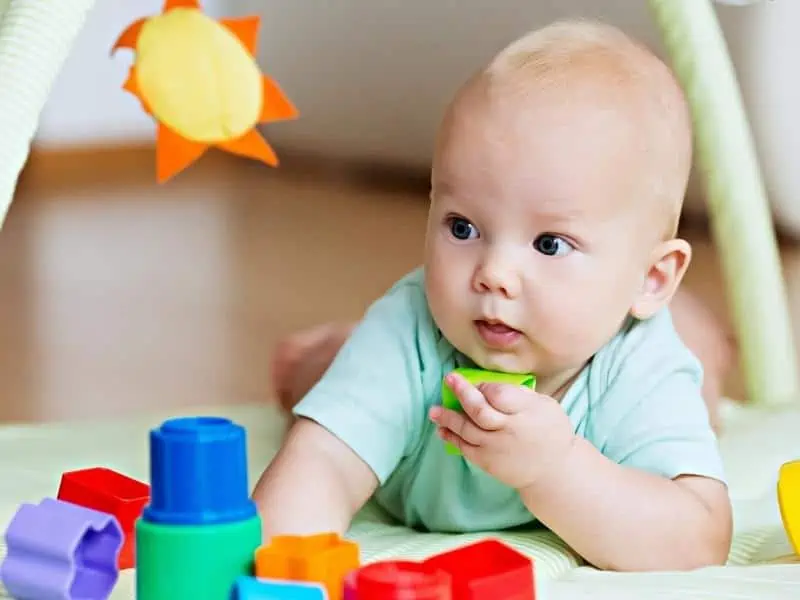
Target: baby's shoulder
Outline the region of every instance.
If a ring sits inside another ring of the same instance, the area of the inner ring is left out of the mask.
[[[398,319],[405,324],[411,321],[425,321],[428,313],[424,282],[424,272],[422,267],[417,267],[402,276],[389,286],[381,296],[370,305],[366,314],[370,315],[377,312],[384,319],[388,317]]]
[[[674,326],[669,311],[665,308],[651,319],[630,321],[595,357],[587,370],[580,401],[573,402],[572,416],[578,430],[606,456],[615,462],[651,471],[670,478],[686,473],[723,479],[723,470],[702,391],[702,367],[699,361],[681,340]]]
[[[703,375],[701,364],[681,340],[674,326],[669,311],[665,309],[646,320],[629,319],[612,339],[597,352],[574,387],[567,401],[567,407],[572,416],[588,434],[604,437],[610,429],[625,421],[630,428],[634,422],[641,424],[663,418],[663,410],[679,409],[700,414],[706,411],[701,392]]]
[[[699,387],[702,383],[702,365],[681,339],[674,325],[669,308],[665,308],[647,320],[628,319],[617,334],[593,357],[591,370],[593,378],[599,380],[603,387],[612,387],[621,381],[640,380],[642,385],[659,383],[659,378],[673,374],[688,375]]]
[[[406,369],[404,375],[424,379],[426,390],[430,385],[429,377],[438,377],[442,363],[447,361],[453,350],[436,325],[430,310],[426,293],[423,267],[417,267],[396,280],[380,297],[371,304],[355,330],[353,337],[360,341],[359,345],[351,344],[358,350],[366,364],[386,363],[387,353],[402,353]]]
[[[439,343],[441,335],[436,326],[430,311],[425,288],[423,267],[417,267],[404,275],[391,285],[384,294],[369,307],[364,319],[373,322],[376,327],[384,327],[401,335],[415,340],[414,348],[423,353],[434,351]]]

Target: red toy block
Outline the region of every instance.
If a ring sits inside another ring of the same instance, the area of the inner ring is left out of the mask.
[[[345,593],[344,600],[452,600],[451,577],[445,572],[419,562],[407,561],[383,561],[370,564],[349,575],[345,582]]]
[[[452,600],[535,600],[535,592],[533,561],[510,547],[496,540],[486,540],[434,556],[423,562],[426,566],[448,572],[452,581]]]
[[[70,503],[113,515],[118,521],[124,537],[124,542],[119,555],[119,569],[133,568],[135,563],[135,523],[150,499],[150,486],[144,483],[107,468],[97,467],[62,473],[57,499]]]
[[[345,577],[360,566],[360,552],[357,543],[344,539],[334,532],[305,536],[293,535],[273,536],[269,542],[255,551],[255,574],[257,578],[301,581],[306,582],[321,583],[326,589],[329,600],[342,600]]]

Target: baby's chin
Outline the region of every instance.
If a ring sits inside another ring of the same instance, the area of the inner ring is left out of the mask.
[[[516,352],[502,352],[478,346],[461,352],[480,368],[485,370],[508,373],[536,374],[536,366],[531,358]]]

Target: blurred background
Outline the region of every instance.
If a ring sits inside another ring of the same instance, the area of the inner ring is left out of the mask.
[[[132,58],[126,50],[110,58],[109,47],[130,21],[162,11],[161,0],[101,0],[90,15],[52,91],[0,242],[0,421],[74,419],[190,405],[270,401],[269,363],[275,341],[291,330],[325,321],[356,318],[388,285],[420,261],[432,141],[443,107],[462,80],[513,38],[562,16],[602,17],[661,50],[645,3],[626,0],[522,0],[411,2],[205,0],[202,8],[213,17],[261,15],[258,61],[300,108],[301,120],[268,126],[264,131],[283,159],[279,170],[213,151],[165,186],[155,184],[152,123],[132,96],[120,90]],[[717,6],[745,97],[783,246],[793,308],[800,307],[795,238],[800,231],[799,174],[790,164],[800,149],[800,79],[791,60],[800,50],[795,25],[800,17],[800,2],[775,0],[745,7]],[[697,250],[687,281],[723,318],[726,314],[716,257],[705,226],[702,192],[694,181],[690,190],[683,229]],[[728,393],[741,393],[735,374]]]

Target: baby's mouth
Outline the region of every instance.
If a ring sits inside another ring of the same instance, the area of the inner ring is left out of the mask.
[[[507,348],[517,342],[522,335],[520,331],[497,320],[491,320],[481,319],[474,322],[478,333],[486,344],[492,347],[499,348]]]
[[[501,321],[498,320],[482,319],[476,321],[476,324],[489,330],[495,333],[500,333],[519,332],[519,331],[507,325]]]

